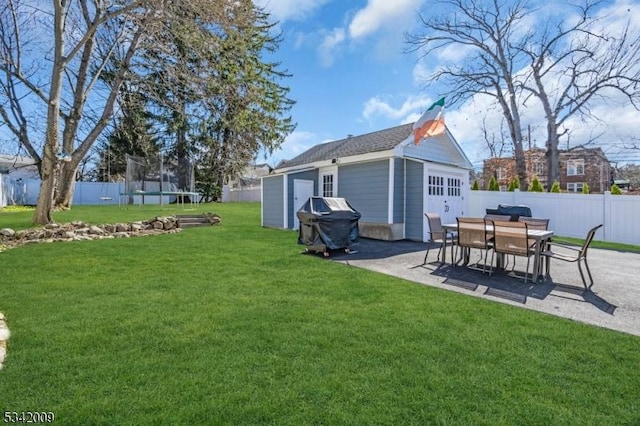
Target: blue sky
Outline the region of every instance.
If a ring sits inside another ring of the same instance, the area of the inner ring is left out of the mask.
[[[278,60],[292,76],[281,82],[291,88],[290,97],[297,102],[291,112],[297,127],[278,150],[266,158],[261,154],[257,160],[275,166],[281,159],[290,159],[316,144],[375,131],[414,121],[441,95],[447,95],[447,88],[441,85],[425,87],[424,78],[442,62],[463,60],[467,52],[459,49],[449,49],[427,58],[420,58],[417,53],[406,53],[405,33],[417,31],[419,11],[445,13],[435,0],[254,0],[269,11],[283,37],[280,48],[270,59]],[[632,144],[640,145],[637,129],[640,113],[614,94],[607,102],[592,105],[592,110],[602,121],[585,123],[576,118],[568,122],[571,131],[568,146],[590,142],[601,146],[611,161],[632,161],[640,164],[640,149],[630,150],[625,148]],[[479,167],[490,154],[481,134],[483,119],[491,129],[500,129],[501,113],[492,109],[487,99],[475,98],[454,108],[449,105],[445,106],[445,122],[475,167]],[[607,29],[620,28],[630,20],[634,34],[640,33],[640,0],[605,0],[601,12],[609,17],[602,22]],[[531,107],[523,112],[523,128],[530,126],[533,145],[542,147],[546,138],[544,120],[540,108]],[[545,14],[566,15],[566,21],[570,21],[566,0],[529,0],[540,5],[539,15],[532,17],[531,25],[543,23]],[[0,125],[0,151],[7,150],[13,137]],[[562,148],[568,147],[564,139]]]
[[[463,59],[463,52],[447,51],[436,58],[420,59],[416,53],[406,53],[405,33],[418,29],[417,13],[436,4],[429,0],[256,0],[278,21],[283,40],[275,57],[294,76],[282,82],[291,88],[290,96],[297,102],[291,113],[298,126],[279,149],[266,159],[262,156],[256,160],[274,165],[280,160],[291,158],[316,144],[383,129],[413,121],[448,89],[440,85],[425,87],[422,78],[441,60]],[[636,128],[640,114],[623,102],[614,99],[605,104],[593,106],[606,123],[585,125],[577,120],[572,121],[573,129],[569,144],[574,145],[596,138],[607,154],[617,161],[623,143],[637,138]],[[480,123],[483,117],[496,128],[500,126],[500,114],[489,113],[486,100],[475,99],[454,109],[446,108],[445,122],[473,164],[480,167],[483,159],[490,155],[482,139]],[[605,3],[606,12],[612,15],[608,22],[615,26],[630,18],[637,32],[640,25],[640,4],[631,0],[612,0]],[[524,127],[531,124],[533,145],[544,146],[544,122],[540,111],[532,109],[524,113]],[[565,2],[561,0],[552,13],[564,13]],[[544,2],[547,8],[552,7],[554,0]]]

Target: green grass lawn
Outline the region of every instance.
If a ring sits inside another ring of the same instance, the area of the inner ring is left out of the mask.
[[[187,229],[177,234],[138,238],[28,245],[0,253],[0,310],[6,314],[12,335],[5,367],[0,373],[0,411],[53,411],[60,424],[456,424],[599,425],[640,423],[640,338],[498,303],[458,294],[327,261],[321,257],[301,255],[295,232],[261,228],[259,204],[216,204],[197,207],[223,216],[221,226]],[[96,224],[146,218],[182,211],[174,207],[120,209],[116,206],[80,206],[53,215],[58,222],[80,219]],[[27,228],[32,212],[0,213],[0,227]]]

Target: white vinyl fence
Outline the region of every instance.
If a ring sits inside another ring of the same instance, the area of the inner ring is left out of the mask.
[[[261,202],[261,186],[256,186],[233,188],[234,189],[224,186],[222,193],[222,202]]]
[[[76,182],[72,204],[79,205],[113,204],[128,203],[129,199],[121,198],[120,194],[125,193],[125,186],[124,182],[107,183],[97,182]],[[35,205],[39,194],[40,184],[40,180],[32,179],[20,179],[16,180],[8,179],[2,179],[2,182],[6,182],[0,194],[0,207],[13,204],[22,205]],[[133,204],[138,204],[143,201],[146,204],[161,204],[160,196],[146,195],[142,201],[141,196],[137,195],[132,197]],[[161,203],[166,204],[175,201],[175,195],[164,195]]]
[[[512,205],[526,205],[530,207],[533,217],[546,218],[550,219],[549,228],[557,235],[580,238],[584,238],[589,229],[601,223],[605,226],[597,232],[595,239],[603,241],[640,245],[640,196],[601,194],[540,193],[524,192],[470,191],[469,202],[469,210],[466,215],[480,217],[484,216],[487,208],[496,208],[499,204]]]
[[[13,179],[8,175],[0,174],[0,207],[4,207],[10,205],[23,205],[27,204],[27,191],[29,186],[35,191],[34,205],[37,198],[37,193],[39,190],[40,181],[34,181],[30,186],[28,181],[29,180],[17,179]]]
[[[3,174],[0,174],[0,208],[4,207],[8,204],[7,199],[8,195],[6,193],[8,192],[9,188],[9,177]]]
[[[36,205],[40,187],[40,180],[32,179],[10,179],[8,176],[0,175],[0,207],[16,204],[19,205]],[[119,194],[124,192],[124,183],[76,182],[73,200],[73,204],[118,204],[119,200]]]

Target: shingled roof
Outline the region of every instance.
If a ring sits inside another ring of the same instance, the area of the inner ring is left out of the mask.
[[[291,159],[280,162],[276,168],[285,168],[343,157],[363,154],[380,151],[390,150],[406,139],[412,133],[412,123],[357,136],[353,136],[340,140],[319,144]]]

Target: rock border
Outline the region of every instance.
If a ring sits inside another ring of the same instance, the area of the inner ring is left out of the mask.
[[[80,221],[76,221],[66,224],[51,223],[41,228],[35,228],[17,231],[10,228],[0,229],[0,252],[23,245],[33,243],[43,243],[77,241],[102,239],[123,238],[181,232],[176,216],[158,216],[148,220],[123,223],[93,225]]]

